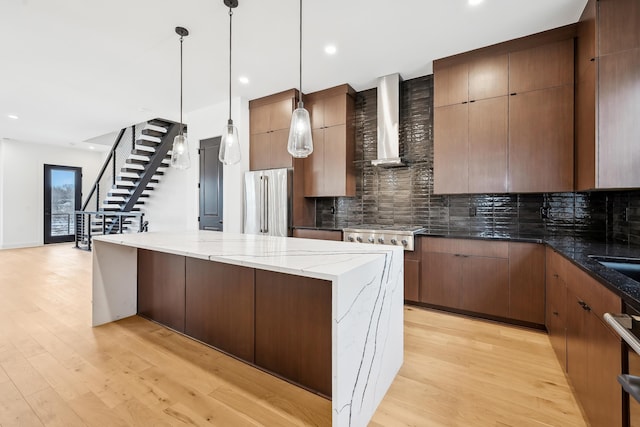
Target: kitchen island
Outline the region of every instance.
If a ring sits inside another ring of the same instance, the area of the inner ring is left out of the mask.
[[[367,424],[395,377],[403,361],[403,249],[398,247],[205,231],[191,231],[176,233],[148,233],[102,236],[94,238],[93,263],[93,326],[140,314],[213,346],[251,364],[332,399],[332,426],[363,426]],[[158,312],[157,306],[177,306],[177,313],[167,317],[148,315]],[[159,298],[158,294],[168,290],[169,297]],[[161,282],[164,291],[152,288]],[[154,306],[149,300],[164,301]]]

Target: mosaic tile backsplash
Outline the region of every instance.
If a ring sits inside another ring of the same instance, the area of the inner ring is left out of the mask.
[[[380,168],[371,166],[370,161],[376,158],[377,131],[376,126],[376,88],[357,93],[355,122],[356,132],[356,197],[320,198],[316,205],[316,226],[328,228],[341,228],[363,224],[423,226],[431,233],[481,236],[486,235],[513,235],[538,237],[555,236],[573,236],[598,240],[613,240],[640,245],[640,191],[593,192],[587,193],[433,195],[433,75],[405,81],[401,84],[400,128],[400,150],[409,166],[397,168]]]

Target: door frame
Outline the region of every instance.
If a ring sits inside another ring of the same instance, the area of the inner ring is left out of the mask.
[[[75,230],[71,235],[55,236],[51,236],[51,170],[65,170],[75,172],[75,202],[74,211],[80,210],[82,203],[82,168],[78,167],[48,164],[44,164],[44,178],[43,182],[44,188],[43,221],[44,225],[43,230],[43,240],[44,244],[71,242],[75,241]]]

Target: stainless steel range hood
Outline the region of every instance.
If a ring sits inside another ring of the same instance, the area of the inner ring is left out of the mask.
[[[396,73],[378,78],[377,90],[377,133],[378,137],[377,146],[377,159],[371,162],[372,166],[389,167],[405,166],[400,156],[399,149],[399,121],[400,99],[400,84],[401,80],[400,75]]]

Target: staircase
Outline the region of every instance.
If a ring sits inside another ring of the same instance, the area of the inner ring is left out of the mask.
[[[75,248],[91,250],[93,236],[107,234],[141,232],[147,231],[148,221],[144,220],[144,205],[170,164],[171,152],[174,137],[179,133],[179,124],[168,120],[155,118],[143,124],[122,129],[116,139],[90,193],[80,211],[76,211]]]

